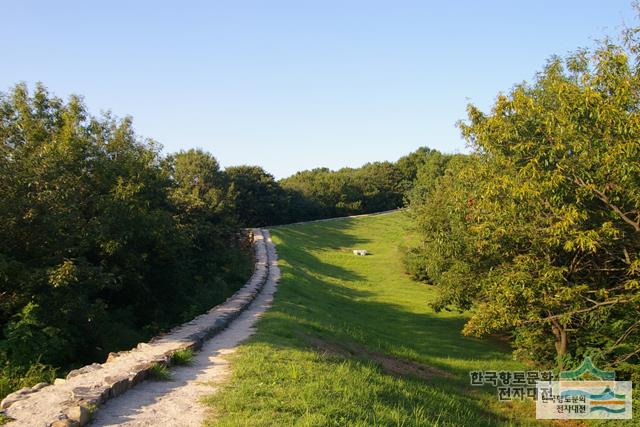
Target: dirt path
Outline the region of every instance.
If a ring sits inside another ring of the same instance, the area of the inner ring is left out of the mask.
[[[203,424],[207,408],[199,402],[203,396],[211,394],[229,377],[231,368],[225,357],[234,352],[239,344],[254,332],[253,326],[258,317],[270,306],[279,276],[274,245],[267,233],[267,251],[269,258],[269,275],[262,291],[248,308],[226,329],[204,344],[200,352],[196,353],[192,363],[184,367],[175,367],[171,369],[172,378],[168,381],[146,381],[122,395],[104,404],[96,414],[90,426],[199,426]]]

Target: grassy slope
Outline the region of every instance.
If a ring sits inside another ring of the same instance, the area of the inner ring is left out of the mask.
[[[460,332],[465,319],[460,315],[449,313],[435,313],[426,306],[434,290],[410,280],[403,272],[398,247],[405,233],[406,218],[401,212],[387,215],[280,227],[271,230],[277,246],[283,276],[272,308],[259,323],[258,332],[240,348],[234,359],[234,377],[225,388],[207,400],[217,415],[210,423],[217,425],[470,425],[510,425],[509,414],[531,420],[531,405],[517,405],[509,409],[496,401],[494,389],[479,389],[468,386],[468,371],[478,369],[517,369],[522,367],[510,360],[508,349],[498,343],[478,340],[461,336]],[[317,350],[303,338],[310,335],[352,349],[355,342],[372,350],[419,362],[451,372],[455,378],[436,377],[426,380],[388,375],[379,365],[363,355],[346,358]],[[357,257],[350,252],[355,248],[369,249],[371,256]]]

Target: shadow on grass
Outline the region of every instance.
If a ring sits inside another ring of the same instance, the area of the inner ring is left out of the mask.
[[[344,282],[364,280],[365,277],[353,271],[337,265],[324,262],[311,253],[315,251],[340,251],[344,248],[368,243],[372,239],[355,236],[345,232],[353,227],[354,219],[346,218],[345,219],[308,225],[298,225],[276,228],[277,232],[282,237],[282,242],[278,242],[277,250],[280,257],[286,257],[287,261],[297,266],[296,275],[305,274],[309,277],[316,274],[337,278]],[[306,270],[301,266],[307,266]]]
[[[355,342],[371,350],[410,360],[452,373],[453,377],[435,376],[428,380],[405,376],[396,381],[403,382],[403,386],[389,387],[382,377],[374,376],[368,377],[370,388],[377,391],[372,400],[390,408],[401,408],[408,415],[417,407],[423,406],[438,415],[440,422],[447,425],[473,426],[505,424],[506,418],[491,412],[474,394],[482,391],[470,389],[467,370],[438,362],[433,359],[442,357],[463,358],[472,352],[474,359],[493,359],[497,355],[482,343],[459,337],[457,333],[463,323],[457,319],[444,319],[433,316],[402,311],[394,305],[357,301],[348,296],[352,291],[338,290],[332,285],[296,280],[295,284],[283,280],[279,290],[281,302],[274,305],[261,322],[258,332],[250,341],[266,344],[275,350],[290,349],[314,352],[319,352],[315,347],[302,337],[306,334],[343,345],[348,348]],[[366,355],[360,358],[347,358],[331,355],[322,361],[335,367],[330,370],[337,370],[346,363],[354,372],[373,365],[384,375],[384,368]],[[308,285],[315,288],[309,295],[299,299]],[[419,396],[406,390],[420,390]],[[467,415],[461,415],[462,407]],[[485,399],[494,398],[485,394]],[[313,297],[312,303],[307,297]],[[343,414],[348,419],[350,414]]]
[[[351,247],[364,244],[371,242],[370,238],[354,235],[346,232],[353,228],[358,219],[350,218],[345,218],[332,221],[312,224],[301,224],[286,226],[280,226],[272,228],[281,236],[286,236],[287,240],[296,240],[297,247],[306,251],[313,250],[333,250],[345,247]],[[277,249],[280,250],[280,244]]]
[[[441,358],[480,360],[506,359],[505,354],[499,343],[462,336],[461,331],[466,319],[458,317],[441,317],[435,314],[413,312],[402,309],[400,305],[365,300],[361,297],[371,296],[372,292],[324,282],[313,275],[294,267],[282,266],[283,279],[279,288],[278,301],[265,317],[282,323],[276,327],[272,328],[274,332],[285,331],[285,336],[291,336],[291,332],[303,333],[308,324],[322,325],[316,330],[324,332],[323,338],[352,339],[370,348],[376,348],[397,354],[414,352],[436,367],[452,370],[451,365],[444,365],[435,360]],[[453,372],[460,375],[467,375],[468,371],[461,369]],[[295,302],[296,309],[292,310],[286,302]]]
[[[465,337],[460,334],[465,318],[413,312],[398,304],[373,301],[367,298],[375,294],[370,291],[357,289],[323,280],[326,276],[339,278],[342,283],[366,279],[357,272],[321,260],[308,251],[321,251],[364,244],[372,240],[348,234],[355,220],[345,219],[340,221],[301,226],[278,228],[275,233],[279,239],[277,247],[279,255],[287,263],[281,263],[282,277],[273,307],[265,315],[252,342],[266,344],[275,349],[290,348],[312,352],[317,350],[301,337],[310,334],[326,341],[348,345],[355,342],[369,349],[431,366],[451,373],[453,377],[434,377],[428,381],[408,376],[399,380],[412,390],[424,390],[424,396],[409,395],[400,387],[389,387],[382,383],[372,389],[378,390],[375,401],[410,412],[421,406],[437,414],[440,423],[458,425],[494,425],[507,423],[508,419],[487,409],[486,400],[490,392],[470,388],[468,370],[471,365],[508,360],[504,346],[497,343]],[[327,358],[326,363],[352,364],[355,368],[376,363],[365,358],[358,360],[341,358],[334,355]],[[478,397],[484,394],[485,403]],[[383,381],[373,377],[369,381]]]

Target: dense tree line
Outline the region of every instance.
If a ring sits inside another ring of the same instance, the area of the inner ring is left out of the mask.
[[[440,298],[433,304],[436,309],[472,310],[463,332],[467,334],[509,333],[514,337],[515,354],[522,359],[565,368],[577,365],[587,354],[599,365],[612,367],[624,376],[640,379],[640,174],[640,81],[638,43],[619,46],[608,42],[591,51],[582,50],[565,58],[552,58],[531,84],[522,83],[506,94],[500,94],[490,112],[484,113],[471,104],[468,109],[468,119],[459,125],[474,153],[468,156],[455,156],[442,163],[445,171],[441,176],[422,175],[410,196],[410,208],[421,242],[407,253],[406,264],[412,275],[437,287]]]
[[[17,387],[52,376],[55,368],[66,368],[104,359],[107,352],[126,348],[170,326],[190,318],[221,301],[243,283],[253,266],[235,214],[234,197],[227,177],[211,155],[193,150],[162,158],[156,144],[135,136],[130,119],[116,120],[108,115],[99,118],[89,116],[80,98],[72,97],[67,103],[48,94],[41,85],[30,95],[24,85],[0,96],[0,310],[0,396]]]
[[[319,219],[377,212],[401,208],[419,173],[442,173],[436,166],[439,160],[449,157],[434,150],[423,147],[395,162],[379,162],[369,163],[359,168],[344,168],[334,171],[327,168],[318,168],[300,172],[279,181],[258,166],[245,166],[226,168],[235,195],[238,214],[244,224],[252,226],[273,225]]]

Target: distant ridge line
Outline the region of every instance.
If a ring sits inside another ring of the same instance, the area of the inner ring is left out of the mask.
[[[313,223],[329,221],[341,219],[356,218],[372,216],[389,214],[401,211],[406,210],[406,208],[399,208],[390,210],[371,213],[354,215],[338,217],[328,218],[315,220],[303,221],[291,223],[272,226],[265,226],[261,228],[275,228],[283,226],[287,226]]]

